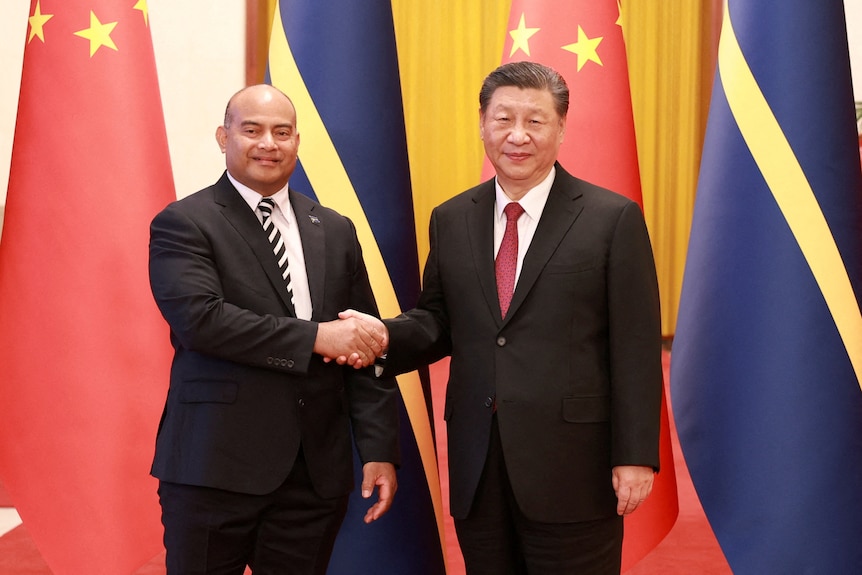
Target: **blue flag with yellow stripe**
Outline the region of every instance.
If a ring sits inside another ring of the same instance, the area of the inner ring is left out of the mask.
[[[726,0],[716,76],[704,148],[670,371],[673,408],[682,449],[703,507],[734,574],[797,573],[858,574],[862,562],[862,389],[862,313],[862,188],[843,0]]]
[[[280,0],[276,5],[269,48],[268,81],[290,96],[297,110],[297,125],[301,138],[298,167],[291,178],[290,187],[313,197],[351,219],[356,227],[372,285],[382,317],[393,317],[415,305],[420,290],[416,237],[399,72],[391,6],[388,0],[357,2],[350,0]],[[332,575],[343,574],[434,575],[444,573],[442,505],[425,379],[414,373],[398,377],[402,399],[401,428],[402,465],[398,473],[398,489],[392,509],[381,519],[367,526],[362,519],[370,503],[354,493],[327,572]],[[357,485],[361,479],[361,466],[355,458]]]

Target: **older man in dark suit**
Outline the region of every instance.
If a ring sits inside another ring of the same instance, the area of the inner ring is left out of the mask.
[[[152,473],[158,478],[169,575],[242,574],[247,564],[258,574],[324,574],[353,484],[351,430],[364,466],[363,497],[379,489],[379,500],[367,511],[366,522],[374,521],[389,509],[396,487],[395,466],[398,462],[397,388],[393,379],[375,379],[368,369],[350,369],[325,360],[358,349],[358,366],[369,364],[384,343],[384,333],[354,320],[338,321],[338,312],[350,308],[373,314],[378,313],[353,225],[348,219],[287,188],[296,164],[299,141],[295,110],[289,98],[271,86],[258,84],[233,95],[216,136],[228,169],[217,183],[167,207],[151,222],[150,281],[156,302],[169,325],[175,353],[166,405],[158,433]]]
[[[417,308],[385,323],[391,339],[381,373],[394,374],[452,355],[444,416],[448,426],[451,510],[469,574],[583,575],[620,573],[624,515],[633,512],[649,495],[658,463],[661,387],[659,300],[654,262],[644,219],[637,203],[569,175],[555,160],[565,134],[569,91],[562,77],[550,68],[526,61],[503,65],[488,76],[480,91],[480,135],[497,176],[436,207],[430,221],[430,251],[424,273],[423,291]]]

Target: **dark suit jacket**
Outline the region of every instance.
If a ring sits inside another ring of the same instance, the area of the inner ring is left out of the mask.
[[[290,197],[301,235],[313,307],[312,321],[297,320],[269,243],[256,216],[224,174],[216,184],[172,204],[155,217],[151,225],[150,278],[155,301],[169,325],[175,353],[166,404],[158,432],[152,472],[159,480],[261,495],[276,489],[287,477],[301,444],[314,485],[321,497],[346,495],[353,487],[351,422],[361,460],[398,462],[397,388],[394,379],[375,379],[369,371],[328,364],[312,352],[318,322],[335,319],[339,311],[350,308],[378,314],[353,224],[346,218],[291,190]]]
[[[487,452],[494,400],[507,469],[519,507],[530,519],[547,522],[583,521],[615,515],[616,501],[611,482],[611,467],[628,464],[658,467],[658,441],[662,385],[659,301],[655,268],[646,226],[638,205],[617,194],[572,177],[557,164],[555,181],[525,259],[506,320],[502,320],[496,291],[493,245],[494,180],[488,181],[440,205],[433,212],[430,225],[430,252],[425,269],[423,291],[417,308],[386,322],[391,335],[385,374],[399,373],[452,354],[444,415],[448,425],[451,515],[463,519],[469,512]]]

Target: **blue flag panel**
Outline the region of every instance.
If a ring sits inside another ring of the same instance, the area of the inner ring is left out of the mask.
[[[280,0],[277,5],[271,36],[267,80],[290,96],[297,109],[297,125],[300,136],[299,162],[289,186],[352,218],[357,230],[382,316],[388,317],[415,306],[420,288],[412,198],[399,72],[391,6],[388,1],[316,0]],[[427,380],[414,375],[398,379],[402,395],[401,429],[402,465],[398,473],[398,491],[392,508],[385,517],[367,526],[362,519],[371,502],[354,493],[329,566],[329,575],[385,574],[390,575],[437,575],[445,572],[441,541],[439,487],[427,397]],[[358,456],[355,468],[357,487],[362,478]]]
[[[704,148],[670,371],[673,409],[683,452],[708,519],[734,573],[858,573],[862,562],[862,391],[862,313],[862,179],[855,122],[843,0],[727,0],[725,4],[718,65]]]

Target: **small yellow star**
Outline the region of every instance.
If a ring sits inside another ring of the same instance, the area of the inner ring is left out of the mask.
[[[577,71],[580,71],[587,61],[592,61],[602,66],[602,62],[597,53],[597,48],[603,37],[588,38],[582,28],[578,25],[578,42],[561,47],[562,49],[575,53],[578,57],[578,62]]]
[[[91,10],[90,15],[90,28],[73,33],[90,41],[90,57],[92,57],[101,46],[105,46],[114,50],[118,50],[110,36],[111,33],[117,24],[117,22],[102,24]]]
[[[526,28],[524,12],[522,13],[518,27],[514,30],[510,31],[509,33],[513,40],[513,43],[510,54],[510,58],[519,49],[523,50],[528,57],[530,53],[528,41],[530,37],[540,30],[540,28]]]
[[[34,36],[38,36],[40,40],[44,43],[44,24],[53,17],[53,14],[42,14],[41,12],[40,1],[37,1],[34,13],[30,18],[29,16],[30,31],[28,39],[28,45]]]
[[[148,9],[147,0],[139,0],[133,7],[133,9],[140,10],[143,14],[146,26],[148,27]]]
[[[617,0],[618,16],[617,20],[616,20],[615,24],[621,27],[623,27],[623,21],[622,10],[621,5],[619,0]]]

